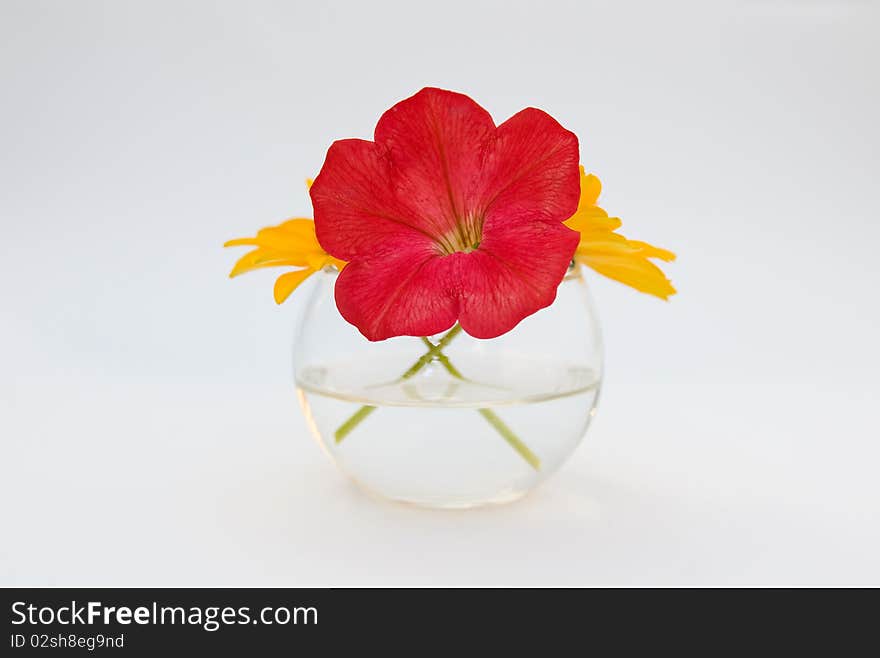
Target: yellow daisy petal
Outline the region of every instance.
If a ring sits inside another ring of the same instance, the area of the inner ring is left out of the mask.
[[[647,259],[621,255],[599,254],[592,254],[582,259],[590,268],[607,277],[622,283],[641,292],[653,295],[665,300],[677,292],[661,270]]]
[[[592,174],[586,174],[582,165],[580,166],[581,176],[581,195],[578,208],[594,206],[597,202],[601,192],[601,183],[598,177]]]
[[[629,243],[636,248],[640,249],[643,255],[648,258],[657,258],[670,263],[676,259],[676,255],[672,252],[668,250],[656,247],[645,242],[629,240]]]
[[[240,258],[235,264],[229,275],[231,279],[241,274],[261,268],[275,266],[287,266],[302,267],[311,265],[308,258],[282,254],[259,248],[249,252]]]
[[[310,250],[323,252],[317,240],[313,221],[309,219],[292,219],[277,226],[265,228],[258,231],[256,238],[260,245],[280,250]]]
[[[315,235],[314,222],[310,219],[299,218],[288,220],[277,226],[260,229],[255,237],[240,238],[227,241],[223,246],[227,247],[236,246],[257,246],[289,251],[306,249],[322,251]]]
[[[605,211],[596,204],[601,190],[601,183],[596,176],[586,173],[581,165],[581,195],[576,213],[565,222],[568,227],[581,233],[581,240],[575,254],[575,260],[606,276],[642,292],[666,299],[677,291],[662,271],[648,259],[658,259],[669,262],[675,259],[675,253],[640,241],[630,240],[615,232],[622,224],[619,218],[609,217]]]
[[[619,228],[622,224],[621,219],[614,217],[610,217],[600,208],[594,206],[594,211],[579,211],[565,222],[567,226],[582,233],[595,232],[604,232],[613,231]]]
[[[310,268],[306,268],[299,270],[289,272],[278,277],[274,286],[274,297],[276,304],[280,304],[284,302],[295,289],[307,278],[316,271]]]
[[[334,266],[341,271],[345,267],[346,263],[331,256],[323,249],[317,239],[313,220],[306,218],[292,218],[278,225],[264,228],[258,231],[255,237],[239,238],[227,241],[224,247],[247,246],[256,247],[243,255],[235,264],[229,276],[234,277],[244,273],[263,268],[281,266],[304,268],[281,275],[276,281],[274,289],[275,300],[279,304],[286,300],[296,287],[309,276],[327,266]],[[311,179],[306,179],[307,186],[311,186]]]
[[[258,246],[259,244],[256,238],[239,238],[226,241],[223,245],[223,247],[244,246]]]

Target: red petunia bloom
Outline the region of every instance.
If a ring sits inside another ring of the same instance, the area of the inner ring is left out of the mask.
[[[384,112],[376,127],[373,141],[350,139],[333,142],[311,190],[317,239],[329,255],[349,263],[338,277],[335,300],[342,315],[373,342],[400,335],[429,336],[445,331],[458,321],[466,332],[477,338],[492,338],[507,332],[526,317],[551,304],[579,243],[579,234],[562,224],[577,211],[580,192],[578,138],[541,110],[527,107],[497,127],[488,113],[468,96],[428,87]]]

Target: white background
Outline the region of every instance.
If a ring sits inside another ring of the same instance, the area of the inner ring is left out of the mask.
[[[878,184],[880,143],[880,12],[875,2],[804,1],[668,3],[506,2],[57,2],[0,0],[0,210],[3,274],[0,285],[0,585],[291,585],[880,584],[880,513]],[[224,240],[311,210],[302,180],[316,172],[332,139],[369,136],[381,111],[427,84],[468,92],[500,121],[527,105],[543,107],[580,136],[584,163],[604,180],[603,206],[623,218],[626,235],[674,249],[680,260],[667,269],[681,293],[667,304],[592,276],[606,338],[607,374],[600,411],[584,445],[555,477],[518,505],[466,512],[432,512],[374,501],[347,483],[309,437],[294,397],[290,364],[293,325],[303,297],[278,309],[271,300],[272,272],[225,278],[237,254],[219,247]]]

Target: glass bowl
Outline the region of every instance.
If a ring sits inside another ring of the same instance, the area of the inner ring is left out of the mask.
[[[569,458],[582,439],[595,412],[601,383],[603,353],[598,322],[580,266],[573,265],[559,286],[554,304],[528,317],[510,332],[492,340],[475,339],[456,326],[443,334],[426,337],[400,337],[370,343],[339,314],[334,299],[336,268],[326,268],[313,277],[316,281],[299,322],[294,348],[294,373],[298,396],[310,429],[327,454],[351,478],[369,492],[398,501],[439,508],[462,508],[517,500],[547,478]]]

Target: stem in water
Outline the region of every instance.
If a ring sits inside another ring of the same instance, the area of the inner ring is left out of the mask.
[[[461,325],[457,324],[442,337],[435,346],[424,338],[430,345],[430,349],[411,366],[401,377],[401,381],[409,379],[416,374],[436,357],[462,330]],[[334,434],[336,443],[340,442],[377,408],[371,405],[363,405],[339,427]]]
[[[495,412],[487,408],[479,408],[478,411],[521,457],[531,465],[536,470],[540,470],[540,460],[516,434],[511,430]],[[458,379],[464,379],[463,375],[451,362],[446,355],[440,354],[436,358],[451,375]],[[430,341],[423,337],[424,342],[431,345]]]
[[[429,349],[426,353],[407,370],[401,377],[401,381],[411,378],[425,366],[433,360],[438,361],[450,375],[459,380],[465,379],[461,372],[456,368],[442,351],[462,330],[461,326],[457,324],[435,344],[425,337],[421,339]],[[517,453],[536,470],[540,470],[540,459],[528,447],[503,421],[493,410],[486,408],[476,409]],[[334,436],[337,443],[340,442],[377,408],[371,405],[363,405],[337,429]]]

